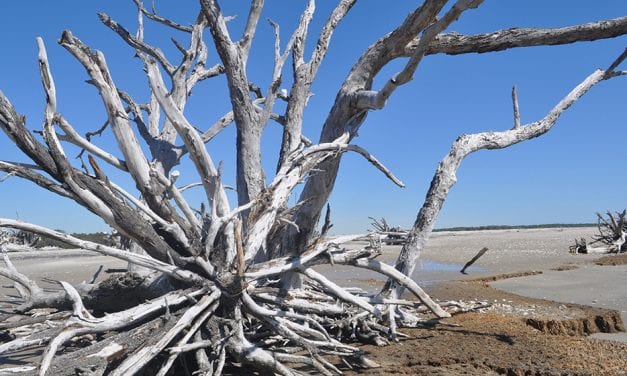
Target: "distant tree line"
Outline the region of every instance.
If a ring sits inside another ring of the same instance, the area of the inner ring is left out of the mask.
[[[588,227],[597,226],[597,223],[576,223],[572,224],[562,223],[552,223],[550,224],[524,225],[496,225],[474,226],[467,226],[444,228],[440,228],[434,229],[434,232],[453,231],[465,231],[488,230],[495,230],[518,229],[532,229],[555,228],[571,228]]]

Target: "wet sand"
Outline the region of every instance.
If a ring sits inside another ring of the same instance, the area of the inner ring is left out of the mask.
[[[596,233],[596,228],[592,227],[578,228],[529,229],[513,230],[497,230],[442,232],[434,232],[426,248],[422,253],[419,263],[411,278],[423,285],[429,285],[454,280],[467,280],[499,274],[505,274],[523,271],[537,271],[548,270],[566,265],[579,265],[595,260],[600,255],[573,255],[568,253],[568,247],[573,244],[575,238],[588,237]],[[342,285],[361,284],[365,281],[372,285],[385,279],[373,272],[338,266],[324,266],[319,269],[332,274],[332,278]],[[393,265],[400,250],[400,246],[384,246],[383,253],[378,259]],[[482,247],[487,247],[488,251],[466,270],[466,274],[461,274],[460,270]],[[346,247],[360,247],[368,244],[364,242],[353,242]]]

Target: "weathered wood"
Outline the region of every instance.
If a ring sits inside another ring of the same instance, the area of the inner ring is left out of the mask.
[[[484,247],[474,256],[468,261],[460,271],[460,273],[464,274],[468,274],[464,271],[473,264],[488,251],[488,247]]]
[[[558,120],[559,116],[595,85],[611,77],[611,73],[600,69],[595,71],[569,93],[542,119],[511,130],[498,132],[485,132],[460,136],[453,144],[449,152],[440,163],[435,173],[423,204],[417,216],[416,220],[398,257],[395,267],[405,275],[412,275],[421,252],[424,248],[429,238],[438,215],[451,188],[456,182],[456,173],[465,157],[474,152],[485,149],[501,149],[542,135],[551,130]],[[383,291],[395,298],[401,297],[403,289],[396,281],[388,280]]]
[[[57,110],[56,90],[43,41],[38,39],[40,73],[45,95],[43,143],[34,136],[8,99],[0,92],[0,128],[34,164],[0,161],[0,170],[11,176],[23,178],[85,207],[130,240],[139,253],[86,241],[41,226],[0,218],[0,226],[32,231],[80,248],[117,258],[148,269],[147,273],[115,275],[103,281],[72,285],[61,281],[62,291],[48,292],[14,268],[7,256],[0,275],[13,281],[23,301],[16,301],[12,311],[26,313],[35,308],[56,308],[61,312],[44,316],[54,322],[26,319],[7,327],[16,338],[0,346],[0,354],[34,346],[48,345],[37,372],[57,374],[69,368],[78,373],[132,374],[145,372],[166,376],[177,358],[190,368],[188,372],[221,374],[227,363],[240,363],[266,373],[289,375],[301,373],[295,362],[323,375],[340,374],[340,370],[324,357],[335,356],[347,364],[374,366],[356,348],[344,342],[358,340],[380,345],[401,336],[400,328],[418,323],[418,312],[449,318],[448,304],[438,304],[409,277],[426,242],[463,158],[476,150],[501,148],[547,133],[562,112],[597,83],[627,73],[617,70],[627,51],[606,69],[595,72],[538,122],[520,126],[518,100],[513,90],[514,126],[512,130],[461,136],[441,163],[413,228],[408,233],[387,227],[367,235],[327,237],[331,223],[329,209],[320,235],[314,231],[333,188],[342,152],[357,152],[399,187],[404,184],[368,151],[351,143],[371,109],[383,109],[397,88],[411,80],[425,55],[485,52],[525,46],[562,44],[627,34],[627,17],[559,29],[513,29],[468,36],[445,32],[465,10],[479,6],[481,0],[428,0],[411,12],[400,25],[366,49],[343,82],[322,128],[319,143],[313,144],[302,134],[304,114],[319,69],[329,49],[331,38],[356,1],[340,0],[322,25],[314,47],[306,49],[316,4],[309,0],[286,43],[281,43],[278,23],[270,21],[275,30],[274,65],[266,88],[249,81],[248,60],[265,1],[252,0],[240,40],[233,40],[217,0],[202,0],[189,27],[146,9],[141,0],[133,0],[137,8],[137,31],[132,32],[106,14],[99,14],[101,22],[125,42],[145,68],[150,94],[145,104],[118,88],[101,52],[95,51],[66,30],[59,42],[80,62],[101,97],[107,117],[104,127],[83,137]],[[200,131],[187,116],[188,100],[197,84],[224,73],[231,106],[220,119]],[[370,296],[360,289],[339,286],[312,267],[325,263],[372,270],[390,279],[383,294]],[[230,206],[220,166],[214,165],[207,145],[230,123],[235,123],[237,205]],[[261,161],[261,137],[269,120],[282,124],[283,132],[276,172],[267,185]],[[189,38],[186,44],[173,39],[177,61],[162,49],[149,43],[144,18]],[[610,216],[603,224],[622,231],[602,232],[612,249],[621,250],[625,243],[624,220]],[[377,261],[382,242],[404,242],[396,267]],[[390,62],[402,56],[409,57],[399,72],[377,89],[372,83]],[[89,165],[75,167],[64,151],[68,142],[88,153]],[[198,185],[205,187],[205,198],[197,209],[187,200],[185,189]],[[117,150],[96,146],[91,137],[97,134],[104,137],[109,129]],[[281,88],[286,63],[291,54],[291,88]],[[369,241],[369,245],[355,250],[340,245],[357,239]],[[135,183],[135,190],[108,177],[124,174]],[[306,183],[295,206],[290,199],[301,182]],[[188,177],[173,168],[189,159],[195,169],[181,169]],[[411,291],[418,301],[398,299],[403,289]],[[89,343],[85,349],[72,349],[78,339]],[[274,107],[278,99],[286,103],[283,113]],[[35,365],[25,365],[26,372],[33,372]],[[33,334],[32,324],[44,327]],[[130,333],[117,332],[133,326]],[[136,334],[142,343],[131,341]]]

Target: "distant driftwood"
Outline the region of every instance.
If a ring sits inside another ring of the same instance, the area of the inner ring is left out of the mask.
[[[620,253],[627,252],[627,245],[626,241],[627,231],[627,219],[626,221],[627,209],[620,212],[613,213],[607,212],[605,217],[598,212],[597,214],[599,235],[593,236],[593,241],[588,244],[585,238],[575,239],[575,244],[569,247],[570,253],[581,253],[585,254],[602,253]],[[593,244],[600,244],[594,247]]]
[[[381,240],[384,244],[389,245],[402,245],[407,239],[409,232],[408,230],[403,229],[399,226],[390,226],[384,218],[377,219],[372,217],[368,217],[373,221],[371,224],[377,234],[381,236]]]

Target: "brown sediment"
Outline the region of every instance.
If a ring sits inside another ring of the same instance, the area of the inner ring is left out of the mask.
[[[591,333],[624,331],[624,325],[618,311],[523,297],[493,288],[483,281],[449,282],[430,287],[428,292],[442,300],[470,300],[486,302],[489,307],[479,312],[458,313],[445,322],[461,326],[439,326],[427,329],[402,329],[413,338],[386,347],[362,346],[370,359],[380,364],[382,368],[350,371],[349,374],[384,375],[627,375],[627,343],[597,340],[586,336]]]
[[[584,317],[580,317],[569,319],[559,318],[529,318],[525,321],[527,325],[546,333],[556,335],[568,335],[575,336],[588,335],[596,333],[613,333],[625,331],[625,327],[619,312],[615,310],[601,310],[595,314],[594,312],[588,312]]]
[[[574,264],[565,264],[554,268],[552,268],[549,270],[556,271],[568,271],[573,270],[578,268],[578,266]]]
[[[610,255],[604,256],[596,260],[595,259],[595,264],[603,266],[610,266],[623,265],[627,264],[627,253],[623,253],[625,254]]]
[[[516,317],[492,313],[464,313],[447,320],[462,327],[441,327],[433,329],[419,329],[405,330],[405,332],[415,338],[385,347],[363,346],[370,359],[380,364],[381,368],[365,370],[360,370],[358,374],[377,375],[624,375],[627,365],[627,344],[595,340],[579,336],[548,335],[532,328]]]
[[[523,271],[521,272],[517,272],[501,274],[473,279],[468,280],[468,282],[493,282],[499,280],[514,278],[542,274],[542,271]]]

